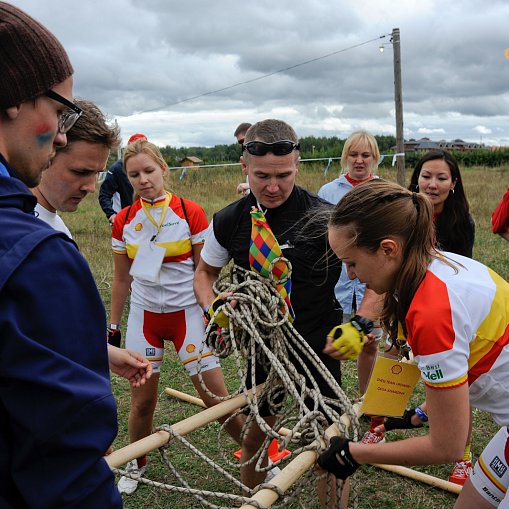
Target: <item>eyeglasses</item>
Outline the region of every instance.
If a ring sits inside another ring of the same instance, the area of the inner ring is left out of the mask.
[[[242,151],[247,150],[249,154],[257,156],[264,156],[268,151],[272,152],[275,156],[282,156],[287,155],[296,150],[300,150],[300,144],[287,140],[270,143],[259,141],[252,141],[242,145]]]
[[[242,146],[244,144],[245,138],[241,138],[243,139],[238,139],[238,144]]]
[[[79,107],[59,94],[53,91],[54,90],[50,90],[42,94],[62,104],[73,111],[71,111],[64,113],[60,116],[59,123],[59,131],[62,135],[69,131],[83,113],[83,110]]]

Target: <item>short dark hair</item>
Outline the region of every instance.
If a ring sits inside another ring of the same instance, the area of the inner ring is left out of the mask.
[[[278,141],[287,140],[298,143],[298,138],[296,133],[292,127],[284,121],[275,119],[267,119],[256,123],[250,127],[246,134],[245,143],[252,141],[262,141],[268,143],[273,143]],[[243,153],[244,159],[248,164],[249,154],[246,149]],[[296,161],[299,156],[299,150],[294,150]]]
[[[293,128],[285,122],[281,120],[272,119],[268,119],[256,123],[250,127],[246,135],[245,143],[252,141],[263,141],[267,143],[272,143],[277,141],[286,140],[292,141],[298,144],[298,138]]]
[[[67,148],[74,142],[79,141],[87,141],[93,143],[97,143],[106,146],[109,150],[113,150],[119,147],[121,142],[120,129],[117,125],[111,126],[107,124],[107,118],[93,102],[85,100],[75,96],[74,103],[84,111],[75,124],[67,133]],[[64,147],[58,150],[65,150],[66,147]]]
[[[234,137],[236,137],[240,134],[248,132],[246,131],[253,125],[250,123],[241,123],[237,128],[234,133]]]

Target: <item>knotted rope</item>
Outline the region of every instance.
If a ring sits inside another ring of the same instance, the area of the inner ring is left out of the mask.
[[[276,289],[276,281],[270,269],[281,259],[287,262],[291,278],[291,264],[286,258],[277,258],[270,264],[269,279],[235,265],[212,285],[215,293],[234,292],[216,312],[207,327],[199,353],[198,366],[198,377],[205,392],[216,399],[224,401],[243,392],[248,397],[249,386],[253,388],[253,397],[244,408],[238,411],[222,424],[218,439],[219,449],[223,460],[230,466],[238,468],[256,462],[256,470],[260,472],[268,471],[282,463],[290,462],[296,456],[311,449],[320,454],[324,449],[322,443],[329,444],[324,430],[332,423],[336,424],[344,436],[349,436],[349,431],[339,418],[345,412],[352,424],[351,437],[355,442],[359,439],[360,427],[356,413],[350,401],[318,356],[288,320],[288,307]],[[168,458],[166,450],[176,439],[209,465],[251,495],[261,488],[280,489],[270,484],[263,484],[252,490],[237,480],[216,463],[204,455],[182,437],[173,432],[170,426],[166,425],[155,430],[164,429],[174,437],[161,451],[163,459],[183,487],[179,488],[144,479],[138,481],[168,490],[188,493],[195,496],[203,505],[215,509],[219,507],[207,501],[204,496],[239,501],[262,507],[256,502],[234,495],[192,489],[174,468]],[[240,465],[231,461],[223,448],[221,439],[230,420],[248,408],[249,412],[241,436],[243,441],[255,421],[267,436],[256,454],[248,461]],[[226,397],[220,397],[210,392],[201,377],[201,360],[205,343],[219,359],[234,355],[240,384],[235,392]],[[280,451],[293,443],[293,450],[290,454],[269,466],[261,467],[273,438],[282,439],[278,431],[283,427],[290,428],[290,432],[282,441]],[[285,508],[298,499],[303,489],[316,482],[319,476],[311,468],[283,498],[279,508]],[[334,392],[335,398],[323,397],[314,376],[318,373]],[[276,416],[276,425],[271,428],[260,415],[259,408],[267,404],[271,414]],[[213,321],[221,309],[229,318],[229,329],[219,329]],[[267,374],[263,389],[256,391],[255,371],[261,369]],[[351,495],[357,508],[357,483],[354,475],[351,485]],[[330,487],[330,476],[328,476],[327,507],[329,507]],[[335,504],[339,508],[340,500],[339,495]],[[281,284],[287,280],[279,279],[277,283]]]

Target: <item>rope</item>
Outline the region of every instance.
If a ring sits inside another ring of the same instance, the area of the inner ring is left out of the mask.
[[[349,431],[339,417],[346,412],[352,425],[351,439],[358,442],[360,435],[360,425],[354,408],[346,395],[316,354],[288,320],[288,307],[276,289],[276,282],[281,285],[286,279],[276,280],[272,275],[272,267],[281,259],[288,264],[290,279],[291,263],[286,258],[276,258],[271,265],[268,279],[233,264],[228,273],[220,277],[213,285],[214,293],[234,292],[220,309],[229,317],[229,330],[218,329],[213,322],[220,310],[216,311],[207,327],[198,358],[198,378],[205,392],[212,397],[222,401],[230,399],[242,392],[247,396],[249,384],[253,389],[253,396],[246,406],[238,411],[222,424],[218,436],[218,448],[223,461],[229,466],[239,468],[256,462],[255,471],[267,472],[278,465],[289,462],[304,451],[315,451],[320,455],[324,450],[322,443],[329,444],[325,432],[330,422],[335,423],[343,435],[349,437]],[[211,497],[245,503],[261,508],[260,504],[247,498],[229,494],[192,489],[168,460],[167,451],[175,442],[179,442],[213,469],[252,496],[261,488],[269,488],[277,492],[282,503],[275,507],[283,509],[296,501],[303,507],[300,496],[305,487],[314,488],[318,480],[327,477],[327,507],[329,507],[331,488],[331,475],[319,477],[314,469],[310,469],[289,492],[283,493],[275,485],[265,483],[252,490],[246,486],[172,430],[171,426],[165,425],[154,430],[165,430],[173,437],[160,451],[164,461],[182,487],[176,487],[142,478],[136,478],[139,482],[163,489],[193,495],[204,506],[214,509],[220,508],[205,499]],[[204,383],[201,373],[202,354],[206,343],[219,359],[234,355],[240,384],[235,392],[226,397],[220,397],[210,392]],[[222,444],[226,426],[233,418],[246,410],[250,410],[240,437],[243,441],[255,421],[267,436],[255,455],[248,461],[240,464],[229,460],[230,453],[224,450]],[[290,428],[290,433],[282,440],[279,451],[293,444],[291,454],[264,468],[261,464],[268,455],[268,448],[274,438],[281,439],[278,430],[283,427]],[[335,399],[322,396],[313,374],[319,374],[334,392]],[[259,414],[261,405],[267,405],[277,421],[272,429]],[[256,390],[255,373],[262,368],[267,377],[262,390]],[[358,491],[355,475],[351,483],[351,495],[354,501],[354,507],[358,507]],[[340,487],[338,480],[335,507],[341,507]],[[113,470],[129,477],[124,471]]]

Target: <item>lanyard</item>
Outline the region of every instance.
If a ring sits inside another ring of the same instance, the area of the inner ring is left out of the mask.
[[[144,211],[149,220],[157,227],[157,234],[150,238],[151,242],[155,241],[159,233],[171,199],[171,194],[166,190],[166,197],[164,202],[160,220],[159,225],[155,220],[148,209],[147,205],[143,199],[141,199],[141,204]]]

